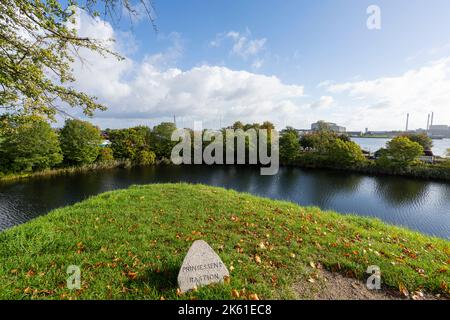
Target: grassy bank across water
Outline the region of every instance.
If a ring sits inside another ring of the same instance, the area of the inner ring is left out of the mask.
[[[359,173],[363,174],[376,175],[397,176],[436,181],[450,181],[450,161],[446,160],[435,164],[424,164],[407,167],[394,167],[384,168],[379,166],[372,160],[351,166],[342,166],[330,163],[324,159],[307,156],[309,155],[305,155],[299,159],[283,164],[289,166],[311,169],[326,169]]]
[[[394,288],[406,288],[410,291],[420,290],[448,295],[450,242],[385,224],[377,220],[322,211],[317,208],[304,208],[288,202],[275,201],[233,191],[201,185],[179,184],[159,184],[143,186],[134,186],[129,189],[105,193],[75,205],[53,211],[47,215],[0,233],[0,298],[7,299],[45,298],[50,299],[225,299],[242,298],[252,298],[255,294],[260,298],[296,298],[292,285],[300,279],[314,279],[317,265],[321,265],[325,269],[361,279],[367,278],[366,270],[369,265],[379,265],[384,285]],[[198,238],[207,241],[220,256],[231,272],[230,283],[202,288],[181,296],[177,295],[177,275],[183,259],[192,242]],[[82,289],[71,291],[66,286],[68,265],[78,265],[81,269]]]
[[[0,173],[0,182],[10,182],[37,177],[46,177],[62,175],[69,174],[73,174],[91,171],[99,170],[116,168],[121,167],[129,167],[133,165],[130,161],[122,160],[115,160],[109,162],[99,163],[95,163],[88,165],[68,167],[58,168],[49,169],[40,171],[14,174],[15,173],[5,174]]]

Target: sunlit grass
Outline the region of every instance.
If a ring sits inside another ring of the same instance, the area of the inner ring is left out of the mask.
[[[449,242],[385,224],[377,220],[322,211],[317,208],[304,208],[291,203],[270,200],[223,189],[200,185],[178,184],[159,184],[144,186],[134,186],[126,190],[109,192],[75,205],[58,210],[22,225],[0,233],[0,298],[7,299],[42,298],[63,299],[181,299],[191,298],[206,299],[231,299],[233,288],[240,292],[240,298],[249,298],[252,293],[261,298],[295,298],[291,286],[296,280],[309,278],[315,271],[311,266],[320,263],[326,269],[363,279],[367,277],[366,270],[369,265],[378,265],[381,269],[383,284],[395,288],[403,285],[411,291],[421,289],[435,293],[448,293],[450,251]],[[176,278],[183,259],[192,242],[197,239],[203,239],[213,247],[231,271],[230,283],[201,289],[178,297]],[[69,265],[80,265],[82,274],[82,289],[72,291],[66,288],[66,270]]]

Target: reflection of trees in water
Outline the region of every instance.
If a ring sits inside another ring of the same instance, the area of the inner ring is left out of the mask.
[[[297,199],[301,203],[307,202],[321,207],[328,207],[330,200],[337,195],[350,194],[356,191],[359,187],[364,177],[363,175],[346,173],[337,171],[317,170],[306,170],[295,168],[283,168],[279,174],[279,180],[278,187],[280,193],[288,195],[292,199]]]
[[[386,201],[392,205],[397,206],[407,205],[413,204],[417,204],[426,198],[428,193],[429,183],[424,181],[418,181],[406,179],[399,177],[375,177],[376,185],[376,193],[380,196]]]
[[[357,191],[364,177],[361,175],[341,172],[333,171],[315,171],[311,173],[312,178],[310,185],[311,193],[313,201],[324,202],[323,207],[329,207],[329,202],[338,195],[344,196],[347,194],[351,194],[356,191]]]

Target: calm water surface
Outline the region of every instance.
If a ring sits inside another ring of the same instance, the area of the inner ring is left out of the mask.
[[[389,223],[404,226],[429,234],[450,239],[450,183],[425,181],[406,178],[385,176],[379,177],[335,171],[319,170],[305,170],[298,168],[281,168],[277,176],[259,176],[259,169],[242,166],[225,166],[219,167],[195,166],[185,167],[164,166],[160,167],[146,167],[105,170],[74,175],[39,178],[14,183],[0,184],[0,230],[19,224],[46,213],[55,208],[73,204],[94,195],[111,190],[125,188],[133,184],[176,182],[181,181],[195,183],[201,183],[233,189],[275,199],[282,199],[308,206],[317,206],[323,209],[330,209],[343,213],[354,213],[359,215],[377,217]]]

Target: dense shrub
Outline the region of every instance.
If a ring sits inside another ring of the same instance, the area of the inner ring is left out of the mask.
[[[109,140],[111,141],[111,147],[113,151],[115,159],[122,159],[120,160],[128,159],[135,162],[138,162],[139,155],[141,151],[150,149],[150,136],[151,132],[150,128],[143,126],[139,126],[134,128],[122,129],[117,129],[108,131]]]
[[[280,153],[280,160],[285,163],[289,163],[293,162],[297,158],[299,154],[300,148],[299,136],[296,130],[292,128],[286,128],[282,133],[279,141]]]
[[[99,153],[100,145],[102,138],[100,134],[100,130],[88,122],[77,120],[67,120],[63,128],[60,133],[60,141],[65,163],[71,165],[87,165],[93,163],[97,158]]]
[[[0,143],[0,171],[17,173],[20,172],[28,172],[37,171],[50,168],[55,166],[62,162],[63,158],[57,135],[48,123],[41,119],[32,119],[32,120],[14,124],[14,129],[7,134]]]
[[[387,148],[381,154],[381,155],[377,161],[378,165],[382,167],[407,167],[412,165],[417,162],[418,158],[424,153],[424,149],[419,143],[411,141],[409,138],[400,136],[393,139],[387,143]]]
[[[177,129],[174,123],[168,122],[164,122],[154,127],[151,133],[150,138],[150,143],[152,150],[154,150],[158,158],[170,158],[172,149],[178,143],[171,140],[172,133]]]
[[[433,146],[433,141],[427,134],[423,133],[418,134],[416,133],[408,133],[403,136],[414,142],[416,142],[422,146],[424,150],[431,150]]]
[[[141,165],[151,165],[155,164],[156,160],[156,154],[152,151],[151,151],[141,150],[138,157],[138,163]]]
[[[101,163],[108,163],[114,161],[114,159],[113,150],[109,147],[104,147],[100,149],[97,161]]]
[[[325,154],[330,164],[345,167],[356,165],[366,160],[359,145],[354,142],[350,141],[346,141],[339,139],[335,139],[326,145],[326,152]]]

